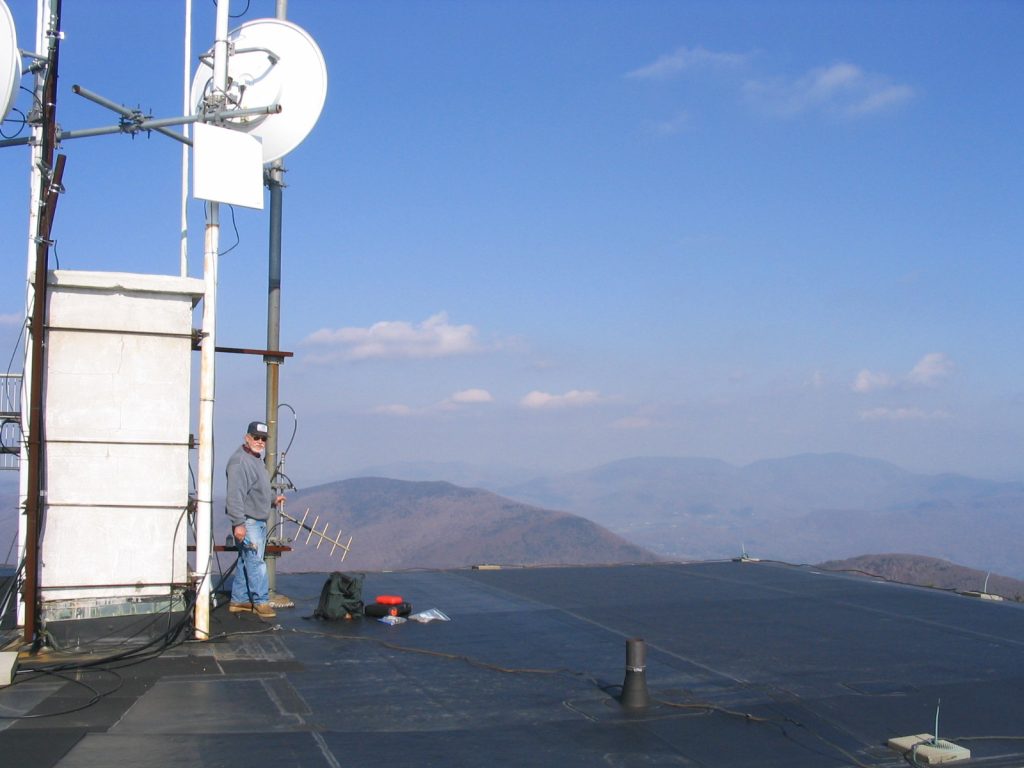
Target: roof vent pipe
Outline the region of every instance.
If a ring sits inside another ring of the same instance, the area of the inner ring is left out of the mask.
[[[632,638],[626,640],[626,661],[625,674],[620,701],[622,706],[630,708],[646,708],[651,704],[646,682],[646,644],[642,638]]]

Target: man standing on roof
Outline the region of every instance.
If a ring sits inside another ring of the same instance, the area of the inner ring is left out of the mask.
[[[253,612],[264,618],[274,618],[276,614],[269,602],[269,586],[264,555],[267,537],[267,520],[272,507],[285,501],[283,495],[273,499],[268,474],[261,457],[268,435],[268,428],[265,422],[255,421],[249,424],[243,443],[231,456],[226,467],[227,490],[225,511],[231,522],[234,538],[239,548],[239,556],[233,581],[229,609],[232,613]]]

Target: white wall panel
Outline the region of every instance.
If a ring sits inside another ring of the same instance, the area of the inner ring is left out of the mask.
[[[99,444],[47,442],[47,503],[53,505],[109,505],[146,507],[155,506],[184,506],[187,501],[189,475],[185,445]]]
[[[50,295],[48,307],[48,325],[55,328],[68,327],[91,329],[128,330],[137,333],[188,333],[191,327],[192,301],[181,301],[182,296],[202,296],[204,283],[201,279],[143,274],[82,272],[57,270],[50,273]]]
[[[187,576],[184,561],[177,556],[186,546],[187,524],[183,509],[145,509],[127,510],[122,508],[49,506],[41,551],[43,599],[67,599],[86,595],[80,587],[112,587],[111,594],[89,590],[89,597],[113,594],[166,594],[171,583],[183,583]]]
[[[190,397],[190,369],[191,341],[182,338],[82,332],[50,331],[48,347],[50,363],[47,372],[47,394],[50,401],[60,403],[60,408],[47,408],[47,440],[186,441],[188,436],[188,419],[182,420],[181,413],[188,413]]]

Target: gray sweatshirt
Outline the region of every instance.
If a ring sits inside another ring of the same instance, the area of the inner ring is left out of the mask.
[[[262,459],[248,452],[243,445],[238,448],[230,458],[226,467],[227,490],[225,511],[233,526],[243,524],[245,517],[266,521],[272,508],[273,498],[267,471]]]

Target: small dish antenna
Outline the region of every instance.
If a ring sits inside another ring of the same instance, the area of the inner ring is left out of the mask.
[[[4,119],[13,105],[22,74],[21,63],[21,56],[17,43],[16,31],[12,15],[4,0],[0,0],[0,119]]]
[[[223,126],[248,133],[261,140],[264,165],[281,158],[301,143],[316,124],[326,99],[327,73],[325,60],[315,41],[305,30],[286,20],[268,18],[250,21],[229,33],[228,85],[222,108],[243,110],[280,104],[282,112],[272,115],[251,115],[227,118]],[[196,113],[202,113],[206,105],[219,96],[213,93],[213,49],[200,58],[203,62],[192,81],[191,97]]]

